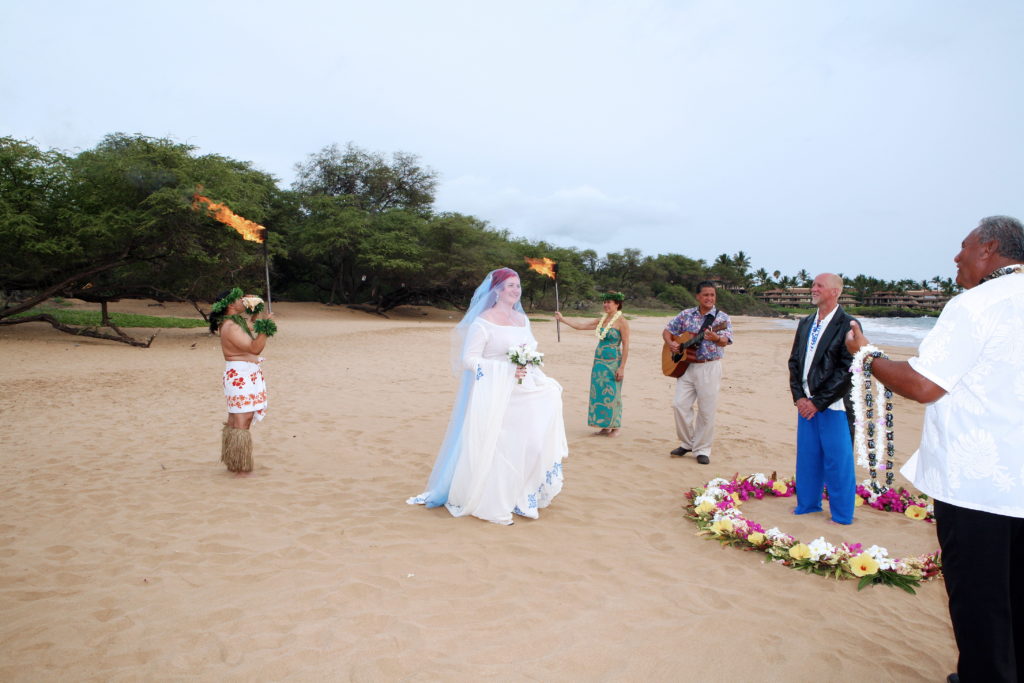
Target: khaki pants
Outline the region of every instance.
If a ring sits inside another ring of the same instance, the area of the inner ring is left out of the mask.
[[[677,379],[673,405],[677,436],[682,446],[692,451],[694,456],[703,455],[711,456],[711,452],[715,414],[722,373],[722,361],[716,361],[690,364],[686,372]]]

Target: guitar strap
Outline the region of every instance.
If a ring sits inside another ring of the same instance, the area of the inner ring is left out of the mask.
[[[702,325],[698,331],[697,335],[702,335],[713,323],[717,315],[717,310],[714,309],[705,315]]]
[[[676,362],[683,357],[682,349],[687,349],[698,345],[703,342],[703,337],[704,333],[713,323],[717,316],[717,309],[714,309],[706,314],[699,330],[692,338],[680,345],[680,352],[672,355],[673,362]]]

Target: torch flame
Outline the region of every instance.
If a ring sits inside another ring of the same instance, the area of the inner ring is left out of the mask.
[[[208,198],[197,193],[194,197],[193,208],[198,210],[200,201],[207,205],[207,211],[219,221],[234,228],[246,240],[261,243],[265,240],[266,228],[234,213],[225,205],[213,201]]]
[[[545,257],[543,258],[525,258],[526,263],[528,263],[530,269],[538,273],[554,279],[556,278],[556,272],[555,267],[557,262],[551,259]]]

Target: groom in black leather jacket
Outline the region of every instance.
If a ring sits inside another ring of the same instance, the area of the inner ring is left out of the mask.
[[[849,368],[853,359],[845,345],[845,337],[852,319],[837,303],[844,284],[842,279],[835,274],[825,273],[815,277],[811,290],[811,297],[818,310],[800,321],[789,360],[790,387],[798,415],[796,479],[797,506],[794,512],[800,514],[821,511],[823,487],[828,489],[830,514],[833,521],[842,524],[852,524],[855,503],[856,485],[851,435],[847,415],[852,378]]]

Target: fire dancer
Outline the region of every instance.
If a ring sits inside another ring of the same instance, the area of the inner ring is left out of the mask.
[[[220,333],[222,353],[226,362],[223,383],[229,416],[223,428],[221,460],[230,472],[247,473],[253,470],[252,443],[250,429],[253,419],[261,421],[266,414],[267,404],[266,384],[260,365],[265,359],[258,355],[264,350],[268,338],[278,330],[271,314],[264,311],[263,301],[255,295],[243,295],[242,290],[237,287],[221,294],[218,301],[213,305],[210,320],[210,333]],[[249,315],[248,322],[242,313]]]
[[[621,425],[622,402],[621,387],[629,351],[629,325],[622,313],[624,295],[619,292],[609,292],[604,295],[604,312],[601,318],[582,323],[571,322],[556,311],[555,318],[576,330],[594,330],[598,341],[592,370],[588,417],[588,426],[600,428],[599,435],[613,437],[618,436]]]

